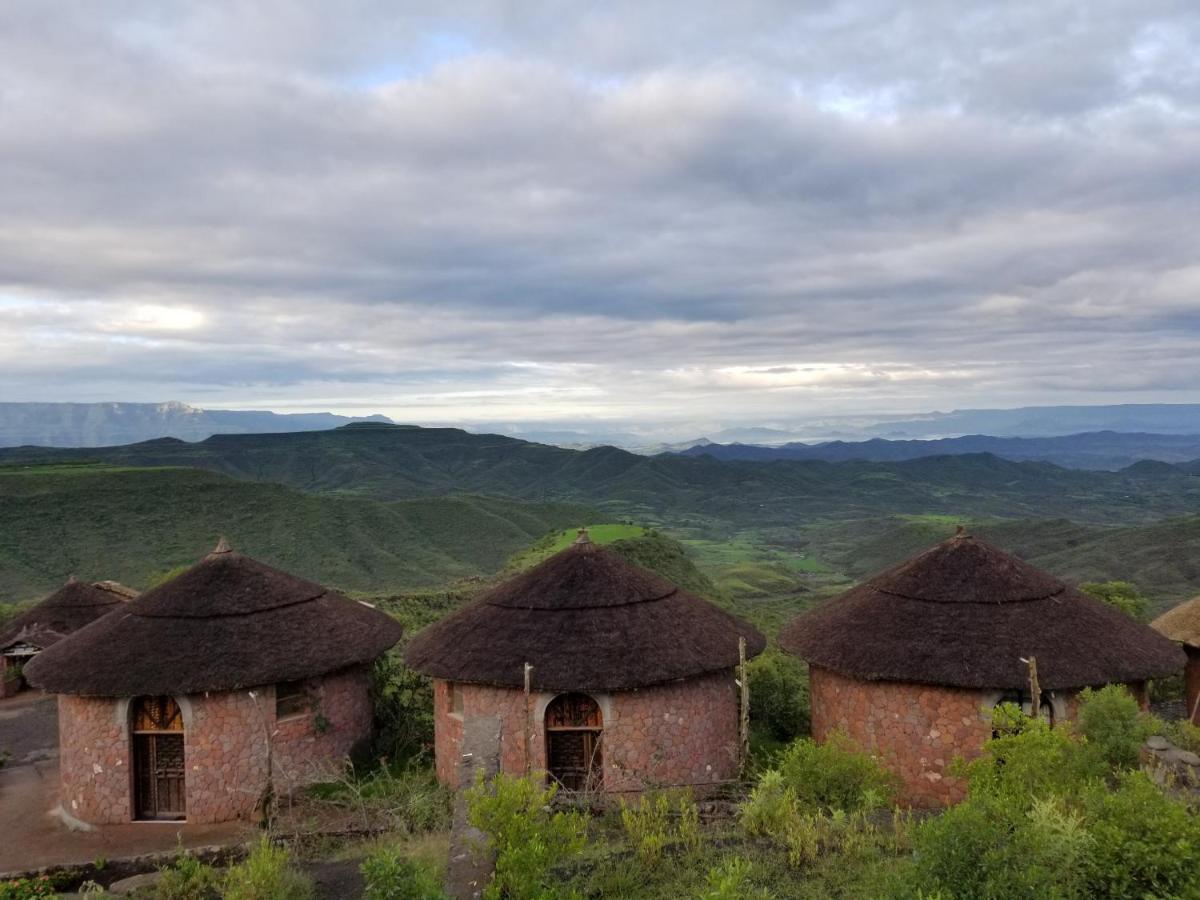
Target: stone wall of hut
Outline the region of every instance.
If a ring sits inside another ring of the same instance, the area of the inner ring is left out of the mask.
[[[899,775],[902,783],[900,802],[917,807],[937,807],[956,802],[965,797],[965,783],[946,774],[946,768],[957,755],[968,759],[977,755],[991,735],[990,715],[983,713],[985,698],[982,691],[895,682],[868,682],[856,680],[816,666],[810,666],[813,738],[821,742],[834,732],[843,732]]]
[[[659,787],[682,785],[702,786],[731,780],[738,775],[738,695],[731,671],[638,690],[609,693],[587,692],[600,706],[603,716],[602,747],[605,791],[634,792]],[[456,787],[464,720],[476,716],[495,716],[501,720],[500,770],[518,775],[526,772],[525,723],[531,723],[530,770],[540,771],[546,768],[545,710],[557,693],[536,692],[531,696],[528,715],[523,690],[468,684],[454,685],[459,694],[459,711],[454,711],[451,683],[434,680],[436,768],[440,782]]]
[[[283,796],[293,789],[339,772],[347,756],[370,736],[372,720],[368,672],[358,668],[311,681],[311,707],[306,712],[276,719],[273,685],[250,690],[176,697],[183,712],[187,822],[207,823],[254,818],[266,781],[268,766],[268,734],[272,735],[270,766],[276,793]],[[68,814],[90,824],[126,823],[133,818],[132,744],[129,732],[129,701],[59,695],[61,803]]]
[[[1185,646],[1187,661],[1185,672],[1185,691],[1187,715],[1191,716],[1194,723],[1200,726],[1200,648]]]

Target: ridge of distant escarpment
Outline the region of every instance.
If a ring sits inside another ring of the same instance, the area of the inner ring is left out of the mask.
[[[348,417],[325,412],[289,414],[250,410],[213,410],[196,408],[177,401],[161,403],[48,403],[0,402],[0,448],[30,445],[54,447],[89,447],[110,446],[166,437],[195,441],[220,433],[271,433],[329,429],[359,421],[389,423],[384,416]]]
[[[932,456],[989,453],[1008,460],[1049,462],[1069,468],[1118,470],[1144,460],[1181,463],[1200,458],[1200,434],[1165,434],[1101,431],[1051,437],[1001,437],[979,434],[928,440],[901,440],[878,438],[863,441],[793,442],[772,446],[741,443],[721,444],[709,443],[680,450],[680,455],[707,456],[723,460],[768,461],[783,460],[816,460],[834,462],[857,460],[883,462],[902,461]]]

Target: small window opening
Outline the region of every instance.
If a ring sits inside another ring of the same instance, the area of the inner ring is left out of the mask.
[[[310,703],[306,684],[302,681],[280,682],[275,686],[276,706],[276,718],[282,718],[300,714],[305,712],[309,709]]]
[[[450,710],[452,714],[462,715],[464,710],[463,693],[462,688],[457,684],[452,682],[449,684],[450,698]]]

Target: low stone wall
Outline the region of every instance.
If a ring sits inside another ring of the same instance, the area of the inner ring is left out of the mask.
[[[728,781],[738,775],[738,698],[732,670],[645,689],[610,693],[588,692],[601,708],[603,719],[602,747],[605,790],[619,792],[674,785],[703,785]],[[500,763],[502,772],[523,775],[526,769],[525,738],[526,723],[531,721],[530,770],[546,769],[545,710],[557,693],[535,692],[531,696],[528,716],[523,690],[468,684],[456,684],[434,680],[436,767],[439,781],[457,787],[464,721],[476,716],[494,716],[501,720]],[[459,691],[461,712],[453,711],[453,690]]]
[[[368,673],[360,668],[314,680],[311,686],[312,707],[303,713],[276,720],[274,687],[176,698],[183,712],[187,822],[211,823],[255,817],[267,781],[268,755],[275,792],[283,796],[298,787],[336,774],[358,744],[370,737],[372,719]],[[60,773],[64,811],[88,824],[124,823],[132,820],[133,765],[128,717],[129,701],[59,695]]]
[[[1184,791],[1196,797],[1200,797],[1200,755],[1177,747],[1161,736],[1155,736],[1148,739],[1142,749],[1141,754],[1143,767],[1157,783],[1178,790]]]

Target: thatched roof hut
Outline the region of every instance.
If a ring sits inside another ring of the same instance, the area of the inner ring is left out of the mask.
[[[681,589],[658,574],[628,562],[616,552],[587,540],[583,539],[531,569],[500,584],[471,605],[424,629],[411,640],[405,656],[412,668],[446,681],[513,687],[523,685],[523,663],[533,664],[532,688],[543,691],[625,691],[675,681],[732,668],[738,661],[738,637],[746,637],[748,656],[762,652],[766,640],[752,625]]]
[[[1182,603],[1165,612],[1151,623],[1151,627],[1171,640],[1189,647],[1200,649],[1200,596]]]
[[[132,601],[120,612],[92,623],[39,655],[25,670],[27,679],[36,686],[57,693],[110,697],[221,691],[314,677],[372,660],[398,641],[402,628],[393,618],[365,604],[237,553],[223,539],[215,550],[182,574]]]
[[[862,681],[895,681],[968,688],[1019,689],[1028,684],[1028,670],[1022,658],[1036,657],[1041,687],[1052,690],[1120,682],[1129,683],[1179,673],[1186,661],[1180,649],[1157,632],[992,545],[962,532],[794,620],[781,632],[780,644],[811,663]]]
[[[62,587],[31,608],[8,622],[0,631],[0,651],[18,644],[26,645],[37,650],[44,650],[68,635],[115,610],[137,595],[136,591],[112,581],[105,581],[93,583],[81,582],[72,575]]]

